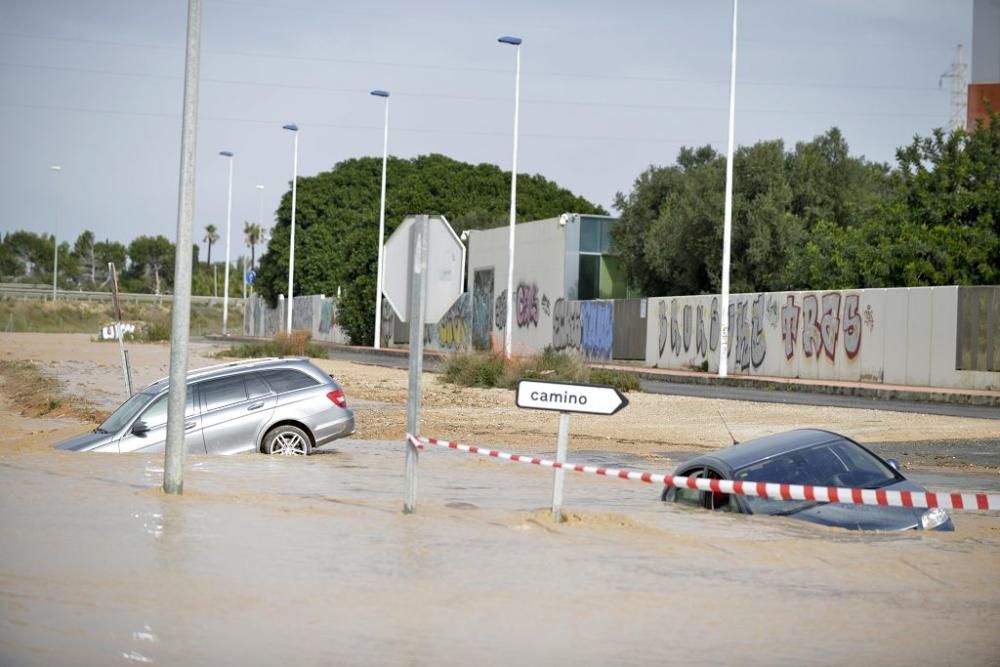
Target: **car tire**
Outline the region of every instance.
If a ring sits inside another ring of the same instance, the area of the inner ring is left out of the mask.
[[[289,424],[285,424],[274,428],[268,432],[263,441],[263,450],[265,454],[277,456],[294,456],[309,455],[311,451],[311,439],[307,432],[301,428]]]

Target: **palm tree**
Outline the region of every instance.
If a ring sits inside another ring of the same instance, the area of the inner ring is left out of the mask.
[[[208,244],[207,257],[207,264],[211,267],[211,253],[212,245],[220,239],[216,226],[212,224],[210,224],[205,227],[206,235],[203,240]]]
[[[245,243],[250,247],[251,253],[251,268],[255,267],[255,246],[261,241],[261,225],[250,223],[245,221],[244,229]]]

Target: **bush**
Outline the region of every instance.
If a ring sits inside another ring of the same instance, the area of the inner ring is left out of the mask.
[[[638,391],[640,388],[640,378],[631,372],[599,368],[591,370],[590,379],[591,383],[611,386],[624,393],[631,391]]]
[[[449,355],[445,360],[442,381],[465,386],[514,388],[520,379],[532,379],[562,382],[602,384],[612,386],[623,392],[638,390],[640,386],[638,377],[631,373],[606,369],[592,369],[577,355],[562,353],[547,347],[542,354],[508,360],[500,353],[466,353]]]
[[[219,358],[231,357],[246,358],[280,357],[289,356],[301,356],[327,358],[327,350],[322,346],[312,343],[310,332],[297,330],[290,333],[279,332],[272,340],[262,343],[252,343],[237,345],[219,352],[215,356]]]

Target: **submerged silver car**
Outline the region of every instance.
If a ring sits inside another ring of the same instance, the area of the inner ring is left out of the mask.
[[[222,364],[192,371],[187,375],[187,408],[185,414],[185,441],[188,453],[231,454],[254,451],[277,455],[308,455],[314,448],[354,433],[354,417],[340,385],[306,358],[271,358]],[[94,431],[57,443],[56,448],[74,451],[128,452],[154,453],[164,451],[166,435],[168,378],[162,378],[131,397]]]

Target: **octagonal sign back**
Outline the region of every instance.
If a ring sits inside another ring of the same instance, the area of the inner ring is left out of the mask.
[[[425,281],[427,290],[423,320],[428,323],[436,322],[444,316],[464,290],[465,247],[443,215],[428,215],[428,254]],[[413,245],[416,234],[418,215],[407,215],[385,244],[383,286],[385,295],[399,319],[404,322],[409,322],[410,287],[414,269],[414,256]]]

